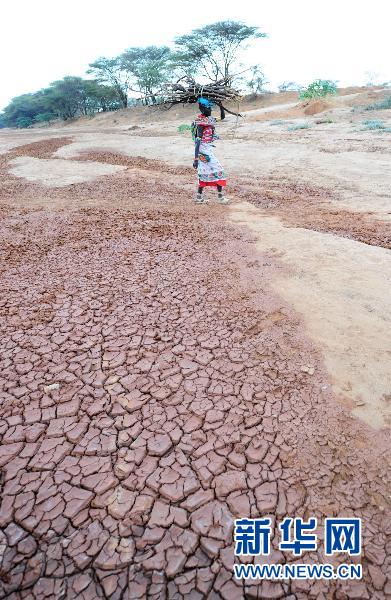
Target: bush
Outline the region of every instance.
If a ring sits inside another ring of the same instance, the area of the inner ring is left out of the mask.
[[[281,125],[285,122],[282,120],[275,120],[270,122],[270,125],[274,126],[277,125]]]
[[[43,123],[47,122],[48,123],[53,120],[56,119],[56,115],[52,114],[54,113],[47,112],[45,113],[41,113],[37,114],[34,118],[34,121],[38,123]]]
[[[191,126],[187,124],[183,124],[178,127],[178,132],[182,134],[183,133],[185,133],[187,131],[191,131]]]
[[[370,130],[385,129],[385,126],[382,120],[367,120],[363,122],[364,126],[365,131],[366,130]]]
[[[365,107],[364,110],[368,111],[373,110],[378,110],[391,109],[391,95],[386,98],[380,102],[371,104]]]
[[[30,127],[33,123],[33,119],[29,117],[20,117],[16,119],[16,124],[18,128],[26,128]]]
[[[328,95],[332,95],[336,94],[337,88],[335,82],[330,80],[326,80],[318,79],[312,83],[305,89],[300,93],[299,98],[303,100],[324,97]]]
[[[288,127],[288,131],[293,131],[305,129],[309,129],[310,127],[311,126],[307,123],[303,123],[299,124],[295,124]]]

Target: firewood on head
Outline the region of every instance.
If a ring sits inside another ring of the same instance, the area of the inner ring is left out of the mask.
[[[183,78],[177,82],[172,84],[166,84],[162,90],[161,96],[162,100],[161,104],[166,108],[170,108],[175,105],[180,104],[196,104],[200,97],[206,98],[218,106],[222,106],[227,113],[237,116],[243,116],[238,113],[233,112],[227,109],[223,106],[223,102],[236,101],[240,100],[240,92],[231,87],[231,78],[225,78],[218,81],[202,85],[189,78]]]

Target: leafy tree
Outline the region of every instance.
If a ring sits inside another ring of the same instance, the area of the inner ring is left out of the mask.
[[[97,60],[89,65],[90,69],[86,72],[89,74],[93,74],[97,82],[103,84],[108,84],[115,90],[122,107],[126,108],[128,104],[128,93],[131,74],[124,67],[122,55],[111,59],[103,57],[98,58]]]
[[[147,99],[146,104],[150,100],[152,104],[156,103],[156,96],[163,83],[169,79],[169,73],[172,68],[171,64],[172,54],[171,50],[166,46],[160,47],[152,46],[141,48],[134,47],[127,50],[121,55],[123,68],[127,70],[138,89],[131,89],[140,93]]]
[[[326,80],[318,79],[313,82],[305,89],[300,93],[300,99],[311,99],[315,98],[324,97],[328,95],[336,94],[337,90],[336,83],[331,80]]]
[[[248,26],[240,22],[227,20],[214,23],[194,30],[190,33],[176,38],[175,43],[177,47],[176,60],[179,67],[187,74],[193,76],[200,74],[211,80],[217,81],[222,78],[231,76],[233,68],[238,59],[240,50],[246,48],[251,40],[264,37],[267,35],[258,31],[259,27]]]
[[[92,80],[85,80],[84,82],[87,98],[88,114],[92,114],[98,112],[104,112],[116,110],[121,108],[122,104],[115,89],[110,86],[100,84],[96,81]]]
[[[24,118],[33,120],[36,114],[46,111],[47,106],[42,92],[35,92],[37,93],[24,94],[13,98],[6,108],[4,109],[3,116],[6,125],[12,127],[18,126],[18,119]]]
[[[4,114],[0,114],[0,129],[3,128],[7,127],[6,119],[5,118]]]
[[[48,90],[45,90],[51,109],[64,119],[73,118],[80,115],[90,115],[100,111],[114,110],[120,108],[123,104],[119,101],[117,92],[113,87],[103,85],[93,80],[86,80],[79,77],[66,77],[62,80],[53,82]]]
[[[65,120],[74,118],[80,114],[86,115],[88,111],[87,105],[88,99],[83,78],[78,77],[68,76],[60,80],[51,83],[49,88],[44,91],[47,103],[54,112],[60,117]]]

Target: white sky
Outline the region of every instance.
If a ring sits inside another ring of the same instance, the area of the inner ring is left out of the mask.
[[[0,109],[4,108],[12,97],[28,92],[33,92],[66,75],[84,75],[89,63],[99,56],[114,56],[131,46],[157,45],[170,44],[174,37],[197,27],[220,20],[231,19],[260,27],[270,37],[258,41],[248,55],[249,62],[261,64],[272,89],[283,80],[292,80],[305,84],[318,77],[338,80],[340,85],[362,84],[368,81],[367,71],[375,72],[375,82],[391,81],[391,41],[390,28],[391,0],[328,0],[324,2],[313,0],[273,0],[267,3],[256,0],[202,0],[198,2],[187,0],[65,0],[20,0],[16,2],[6,0],[0,4]]]

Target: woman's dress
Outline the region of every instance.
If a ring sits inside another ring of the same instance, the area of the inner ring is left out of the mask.
[[[197,136],[198,127],[202,126],[202,134],[198,159],[198,178],[200,187],[211,186],[226,186],[226,177],[222,166],[214,154],[213,149],[214,147],[213,142],[219,137],[215,135],[215,127],[216,119],[212,117],[208,117],[200,114],[193,123],[194,139],[195,143],[198,139]]]

